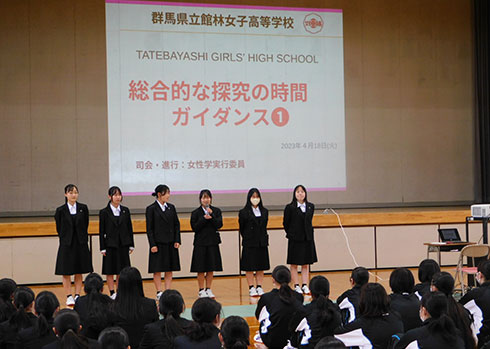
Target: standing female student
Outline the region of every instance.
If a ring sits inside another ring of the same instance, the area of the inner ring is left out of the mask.
[[[65,196],[65,204],[57,208],[55,215],[56,227],[60,243],[57,256],[55,275],[63,275],[63,286],[67,296],[66,305],[71,306],[75,305],[75,300],[79,297],[82,287],[82,274],[93,272],[92,260],[88,245],[88,236],[89,214],[88,207],[84,204],[77,202],[79,191],[75,184],[69,184],[64,188]],[[75,299],[71,293],[71,275],[74,275],[75,291]]]
[[[170,289],[173,275],[173,271],[180,271],[180,262],[178,249],[181,243],[180,228],[180,223],[175,206],[168,202],[170,195],[170,188],[166,185],[161,184],[156,187],[152,196],[156,197],[156,201],[146,208],[146,222],[147,234],[150,248],[148,272],[153,274],[154,283],[157,291],[157,299],[161,296],[162,292],[161,281],[161,272],[164,272],[165,284],[165,289]]]
[[[302,185],[298,185],[294,188],[292,202],[284,208],[283,225],[286,232],[286,237],[288,240],[288,247],[287,262],[291,267],[291,275],[295,291],[299,293],[309,294],[310,291],[307,285],[309,280],[309,265],[317,262],[316,248],[315,247],[312,221],[315,207],[313,203],[308,202],[306,188]],[[298,273],[298,266],[301,265],[302,287],[299,286]]]
[[[194,247],[192,257],[191,272],[198,272],[198,284],[199,288],[198,297],[203,298],[207,297],[214,298],[215,296],[211,290],[214,271],[222,271],[222,263],[219,246],[221,242],[220,236],[218,231],[223,225],[221,209],[211,206],[212,200],[212,195],[209,189],[202,189],[199,195],[200,206],[192,212],[190,221],[192,229],[195,233],[193,243]],[[204,281],[206,281],[206,288],[204,288]]]
[[[240,269],[246,272],[246,276],[249,288],[249,295],[252,297],[257,296],[261,296],[264,292],[261,285],[264,277],[264,270],[268,270],[270,266],[268,248],[268,235],[267,231],[268,215],[268,211],[263,205],[260,193],[257,188],[253,188],[248,191],[245,207],[239,211],[239,229],[242,240],[242,251],[240,263]],[[256,282],[257,287],[254,286],[254,271]]]
[[[111,296],[115,299],[114,275],[116,275],[116,286],[119,279],[119,274],[122,269],[130,265],[130,261],[129,254],[133,253],[134,247],[133,230],[130,212],[128,208],[120,204],[123,198],[121,190],[118,186],[113,186],[108,190],[109,201],[108,205],[99,212],[99,235],[100,249],[103,256],[102,274],[107,275],[107,283]]]

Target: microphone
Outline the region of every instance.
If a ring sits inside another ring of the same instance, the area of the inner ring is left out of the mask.
[[[209,215],[209,210],[208,212],[209,206],[210,205],[205,205],[206,214]]]

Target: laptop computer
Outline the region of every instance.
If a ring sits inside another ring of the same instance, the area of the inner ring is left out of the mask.
[[[441,242],[450,243],[462,242],[457,228],[446,228],[442,229],[438,229],[438,231],[440,238]]]

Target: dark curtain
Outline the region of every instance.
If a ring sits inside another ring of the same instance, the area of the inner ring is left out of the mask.
[[[475,89],[476,101],[475,105],[476,119],[476,135],[477,175],[481,186],[476,195],[476,200],[485,203],[490,203],[490,93],[489,86],[490,76],[489,65],[490,25],[489,27],[490,11],[490,0],[474,0],[474,22],[475,44]]]

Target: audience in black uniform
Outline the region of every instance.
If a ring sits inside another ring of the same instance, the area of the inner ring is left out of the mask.
[[[249,338],[250,333],[248,324],[242,317],[238,316],[228,316],[223,322],[221,326],[221,330],[219,336],[223,349],[246,349],[250,345]]]
[[[420,327],[422,323],[419,314],[420,302],[417,296],[413,294],[414,280],[412,272],[406,268],[397,268],[391,273],[389,283],[393,293],[390,296],[390,307],[392,311],[398,313],[403,322],[405,332],[414,328]]]
[[[425,259],[419,264],[418,273],[418,278],[421,283],[414,285],[414,293],[420,300],[424,294],[430,292],[430,289],[433,275],[440,272],[440,267],[438,263],[434,260],[430,259]]]
[[[77,348],[84,349],[94,349],[99,348],[97,341],[88,338],[80,334],[81,327],[79,314],[75,311],[67,308],[59,311],[56,315],[54,321],[54,330],[58,339],[43,347],[45,349],[73,349]]]
[[[366,268],[362,267],[357,267],[353,269],[351,274],[350,281],[352,288],[346,291],[338,298],[336,303],[339,307],[341,311],[343,324],[346,324],[355,320],[359,313],[359,307],[360,291],[362,286],[368,283],[369,279],[369,273]]]
[[[101,349],[129,349],[129,338],[125,330],[120,327],[108,327],[101,332],[98,339],[98,342]]]
[[[3,322],[9,319],[11,315],[15,312],[15,308],[12,301],[13,294],[17,287],[17,285],[14,280],[8,278],[4,278],[0,280],[0,322]]]

